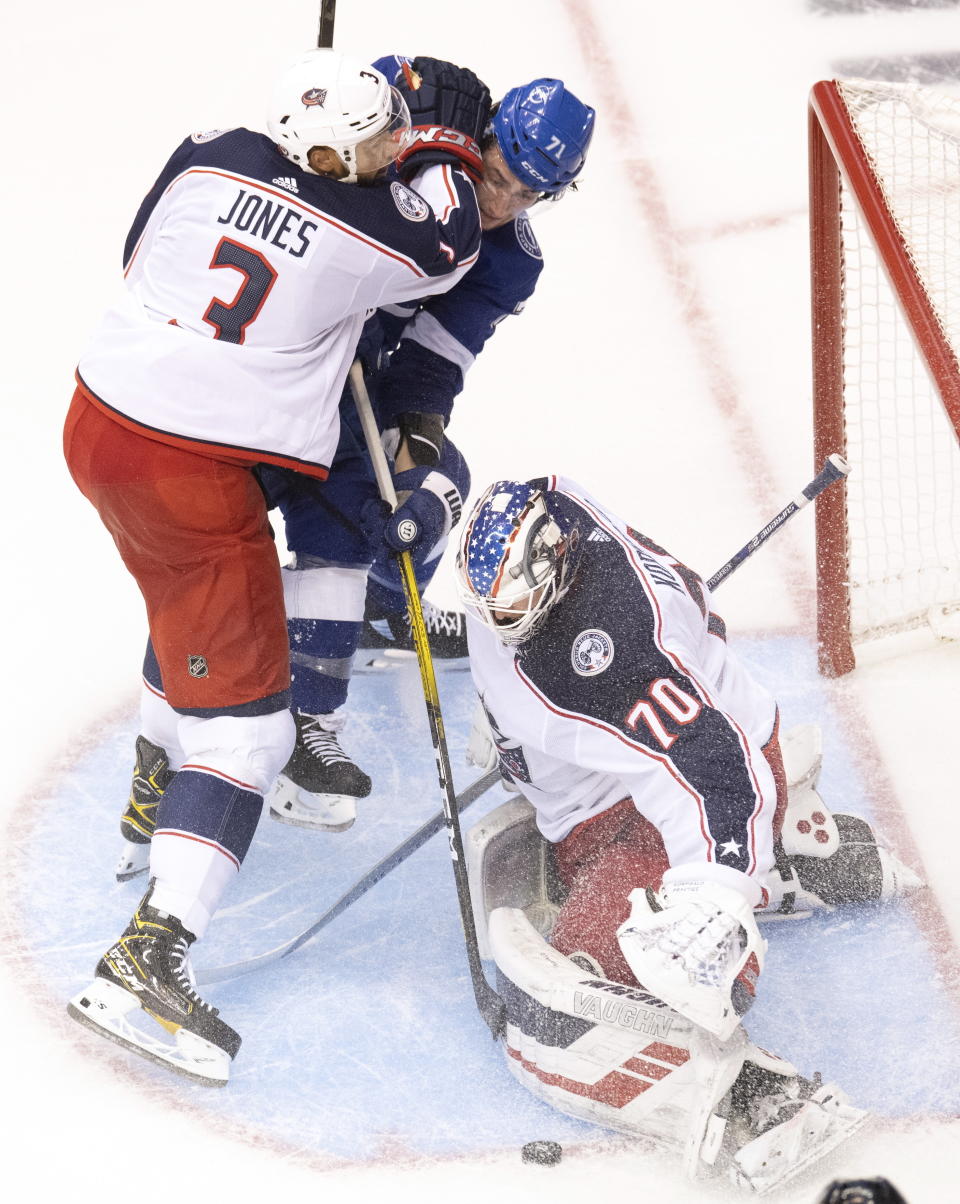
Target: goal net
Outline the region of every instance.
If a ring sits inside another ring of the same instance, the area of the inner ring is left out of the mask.
[[[845,485],[826,492],[817,503],[818,642],[821,672],[835,677],[855,667],[855,652],[868,643],[923,629],[936,638],[960,636],[960,121],[960,98],[914,85],[838,79],[814,85],[810,104],[811,256],[812,269],[815,463],[821,464],[830,452],[840,452],[852,465]]]

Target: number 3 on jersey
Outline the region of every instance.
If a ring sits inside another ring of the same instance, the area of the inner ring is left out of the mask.
[[[669,749],[678,737],[667,729],[654,703],[679,725],[683,726],[693,721],[702,711],[701,703],[667,678],[661,678],[652,683],[648,691],[649,700],[643,699],[638,700],[626,718],[626,725],[635,731],[641,720],[664,750]]]
[[[215,338],[237,344],[244,342],[247,327],[257,318],[277,278],[277,272],[261,253],[224,236],[219,242],[210,264],[210,268],[230,268],[240,273],[243,279],[232,302],[228,303],[215,296],[203,316],[203,320],[215,328]]]

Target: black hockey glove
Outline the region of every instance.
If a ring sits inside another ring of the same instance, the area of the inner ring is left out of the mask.
[[[398,419],[398,424],[401,442],[405,444],[408,452],[415,465],[433,467],[439,463],[444,441],[444,421],[442,415],[433,413],[411,412],[401,414]]]
[[[411,142],[397,157],[398,168],[407,176],[432,163],[452,163],[465,169],[472,179],[478,180],[482,174],[482,158],[479,141],[489,119],[491,100],[489,89],[472,71],[442,60],[421,56],[404,65],[403,75],[395,82],[410,110],[412,126]]]

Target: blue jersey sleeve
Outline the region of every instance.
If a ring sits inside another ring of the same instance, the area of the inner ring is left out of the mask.
[[[528,220],[522,213],[514,222],[484,234],[477,263],[463,279],[447,293],[430,298],[407,317],[401,313],[384,314],[384,329],[400,340],[380,383],[379,396],[382,420],[389,426],[402,412],[436,412],[449,419],[455,398],[463,388],[465,373],[504,317],[520,312],[536,286],[543,265],[542,256]]]

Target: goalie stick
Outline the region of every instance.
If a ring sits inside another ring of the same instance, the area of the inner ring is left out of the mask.
[[[339,915],[415,852],[443,827],[446,821],[443,811],[434,815],[358,880],[351,888],[304,931],[273,949],[251,958],[217,967],[208,971],[198,970],[198,982],[204,986],[241,976],[284,959],[305,945]],[[459,813],[465,810],[500,779],[499,769],[493,769],[470,784],[454,799]]]
[[[846,478],[851,468],[842,457],[834,453],[829,456],[820,472],[798,495],[712,576],[705,583],[711,592],[796,513],[831,485]]]

